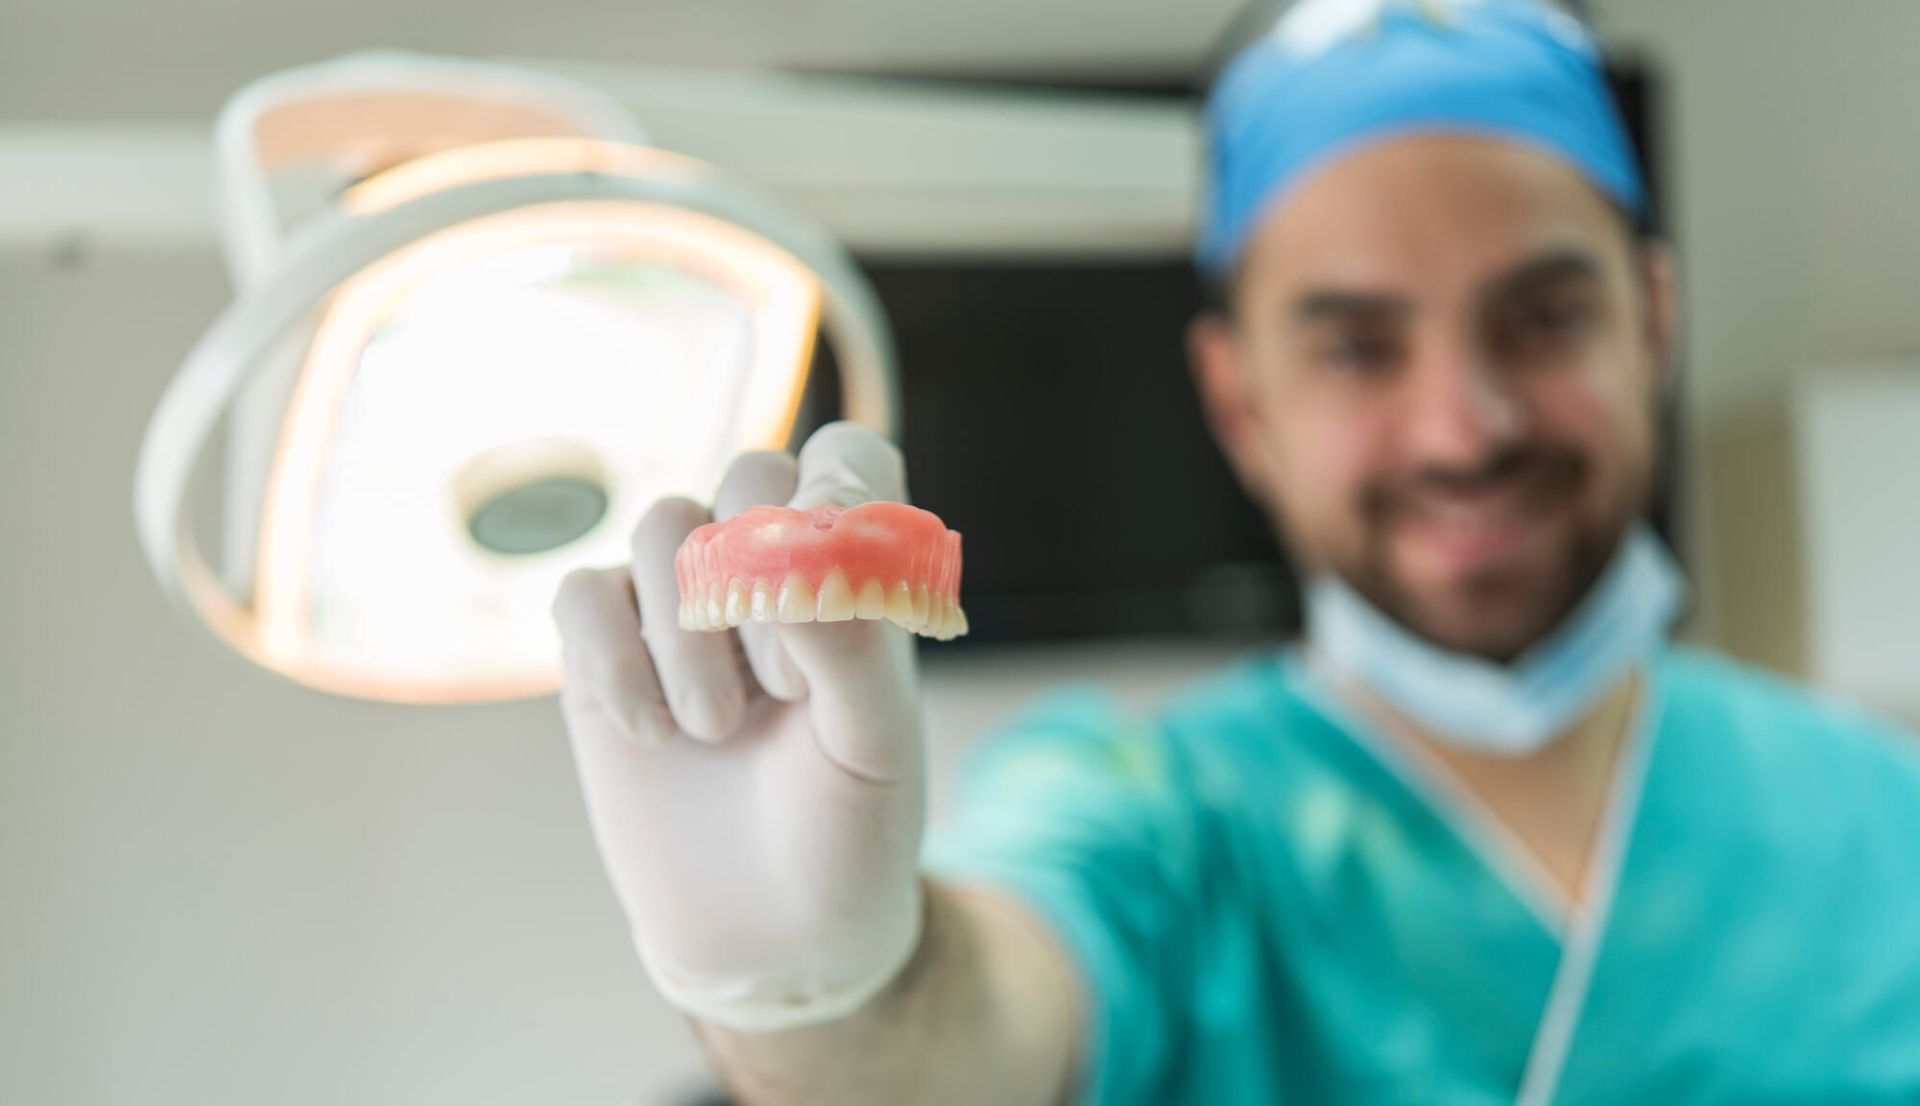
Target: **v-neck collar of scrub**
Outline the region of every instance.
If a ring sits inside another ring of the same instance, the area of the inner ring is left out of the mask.
[[[1278,659],[1284,684],[1364,756],[1399,785],[1454,836],[1465,851],[1520,903],[1557,942],[1563,941],[1571,925],[1583,915],[1603,914],[1618,872],[1606,868],[1609,837],[1630,838],[1632,825],[1620,823],[1633,815],[1656,733],[1662,689],[1654,663],[1642,669],[1642,686],[1613,765],[1589,864],[1587,894],[1577,903],[1514,832],[1434,755],[1410,740],[1397,737],[1369,718],[1341,689],[1339,677],[1315,663],[1309,650],[1296,647],[1284,650]]]
[[[1286,649],[1278,660],[1284,684],[1452,833],[1466,853],[1528,910],[1562,951],[1534,1038],[1516,1102],[1521,1106],[1550,1102],[1583,1006],[1628,853],[1649,768],[1665,715],[1666,693],[1658,656],[1643,666],[1641,691],[1615,762],[1589,864],[1587,893],[1576,903],[1499,818],[1431,754],[1382,732],[1342,695],[1332,676],[1313,664],[1306,649]]]

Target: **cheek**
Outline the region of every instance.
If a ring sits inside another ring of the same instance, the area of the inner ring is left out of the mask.
[[[1531,400],[1541,438],[1576,449],[1592,468],[1592,493],[1607,500],[1615,497],[1620,482],[1650,465],[1653,446],[1653,402],[1643,375],[1626,370],[1617,362],[1557,378],[1536,391]]]
[[[1357,524],[1357,505],[1367,480],[1389,460],[1381,451],[1387,440],[1362,413],[1300,398],[1267,422],[1266,443],[1280,510],[1296,540],[1316,546]]]

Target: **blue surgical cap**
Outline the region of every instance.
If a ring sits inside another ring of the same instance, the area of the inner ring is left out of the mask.
[[[1376,140],[1415,132],[1477,133],[1539,148],[1565,159],[1636,219],[1645,216],[1646,198],[1629,140],[1607,90],[1597,47],[1574,17],[1542,0],[1300,0],[1265,35],[1235,56],[1214,86],[1206,111],[1210,164],[1196,260],[1205,273],[1220,278],[1232,269],[1262,217],[1310,173],[1340,155]]]

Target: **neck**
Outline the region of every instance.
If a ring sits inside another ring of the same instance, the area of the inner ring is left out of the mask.
[[[1622,746],[1629,731],[1643,682],[1637,670],[1618,682],[1590,710],[1540,748],[1512,756],[1477,750],[1432,734],[1364,688],[1352,688],[1364,711],[1389,734],[1427,754],[1472,794],[1538,860],[1572,902],[1583,898],[1590,858],[1603,823]]]

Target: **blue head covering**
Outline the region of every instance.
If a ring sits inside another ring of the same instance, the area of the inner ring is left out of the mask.
[[[1645,214],[1646,198],[1628,138],[1606,88],[1597,48],[1575,18],[1541,0],[1300,0],[1266,35],[1240,52],[1222,73],[1208,101],[1206,117],[1211,163],[1196,259],[1201,269],[1216,278],[1230,271],[1261,218],[1295,185],[1321,165],[1365,143],[1414,131],[1483,134],[1541,148],[1566,160],[1637,219]]]

